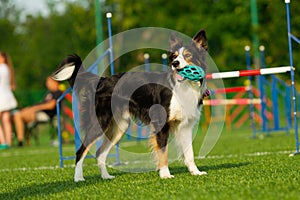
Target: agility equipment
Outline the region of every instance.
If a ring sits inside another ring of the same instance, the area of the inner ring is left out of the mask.
[[[292,156],[300,153],[299,151],[300,141],[299,143],[298,126],[297,114],[296,97],[296,93],[294,75],[294,70],[291,70],[290,76],[291,75],[292,92],[293,106],[294,126],[296,145],[296,152],[293,154],[290,155]],[[290,0],[285,0],[286,8],[287,27],[288,39],[289,52],[289,56],[290,66],[293,66],[293,55],[292,44],[292,40],[300,44],[300,40],[291,33],[290,14]]]
[[[291,93],[291,86],[287,84],[287,83],[276,76],[271,74],[271,79],[266,79],[266,77],[262,76],[259,77],[259,88],[261,96],[261,99],[265,99],[264,95],[268,93],[271,94],[272,108],[274,127],[270,129],[270,127],[267,120],[263,121],[262,131],[264,132],[275,131],[279,131],[286,130],[287,134],[292,127],[292,117],[291,103],[292,101],[290,97]],[[265,49],[264,46],[260,46],[261,68],[265,68],[265,57],[264,53]],[[264,119],[268,106],[264,101],[262,104],[262,110],[261,114]],[[279,101],[280,96],[282,99],[283,107],[279,108]],[[285,122],[286,126],[282,128],[280,121]],[[281,116],[284,116],[284,120],[280,120],[280,114],[280,113],[284,112]],[[266,89],[269,88],[269,91]]]
[[[206,79],[218,79],[233,78],[247,76],[266,75],[284,73],[294,70],[293,67],[289,66],[284,66],[282,67],[277,67],[261,69],[247,70],[233,71],[214,73],[208,74],[206,75]]]
[[[213,106],[214,105],[242,105],[257,104],[261,104],[261,99],[258,98],[254,99],[238,98],[240,99],[219,99],[205,100],[203,101],[203,105]]]
[[[109,56],[110,64],[110,72],[112,76],[114,73],[114,58],[113,51],[112,38],[112,34],[111,21],[112,15],[111,13],[107,13],[106,15],[108,28],[108,32],[109,46],[99,57],[88,69],[88,71],[97,74],[97,67],[100,61],[101,61],[107,56]],[[63,165],[64,160],[73,160],[77,157],[73,156],[64,156],[63,154],[62,143],[63,143],[62,139],[61,126],[60,122],[61,112],[60,103],[70,92],[71,94],[72,89],[70,86],[58,99],[56,104],[56,108],[58,120],[58,131],[59,151],[60,167],[63,168],[64,164]],[[75,147],[75,151],[77,151],[81,145],[81,141],[79,131],[79,127],[76,126],[76,120],[78,123],[80,114],[79,112],[78,105],[78,100],[74,92],[72,95],[72,104],[73,110],[74,124],[75,134],[74,132]],[[120,162],[118,147],[119,149],[118,143],[116,146],[116,152],[113,154],[109,154],[110,158],[112,156],[116,158],[116,163]],[[89,157],[94,157],[92,156],[86,156]],[[101,144],[97,144],[98,146]]]
[[[293,110],[294,118],[294,125],[296,141],[296,152],[292,155],[299,154],[299,140],[298,133],[296,105],[296,92],[294,82],[294,72],[295,68],[293,67],[292,46],[292,40],[293,40],[300,44],[300,40],[295,37],[295,36],[291,34],[290,21],[290,14],[289,8],[290,0],[285,0],[287,13],[287,19],[289,48],[290,60],[290,66],[271,68],[262,69],[258,70],[246,70],[226,72],[207,74],[206,77],[208,79],[235,78],[233,77],[251,76],[260,75],[273,74],[290,72],[291,76],[292,87],[292,91],[293,97],[292,95],[293,102],[294,112]],[[95,61],[95,67],[105,56],[109,55],[110,58],[111,74],[114,74],[113,55],[112,43],[111,32],[111,23],[110,19],[112,14],[108,14],[107,17],[108,22],[109,42],[110,47]],[[61,134],[62,133],[58,133],[59,137],[60,159],[60,166],[63,167],[63,160],[69,159],[73,159],[76,157],[62,157],[62,147]],[[67,93],[71,92],[70,88],[66,90],[66,91],[58,101],[57,105],[57,109],[58,117],[60,112],[59,103],[64,97]],[[76,140],[76,136],[79,137],[79,135],[77,132],[77,128],[75,127],[75,145],[77,150],[79,146],[77,144],[78,140],[80,143],[80,138]],[[75,120],[78,119],[78,113],[74,113],[73,112]],[[114,155],[118,160],[118,152]],[[76,104],[76,100],[73,100],[73,105]],[[57,130],[60,132],[60,126]],[[60,121],[58,119],[58,124]],[[78,108],[77,111],[78,112]]]
[[[239,87],[223,88],[216,89],[212,90],[212,94],[226,93],[237,92],[245,92],[250,90],[250,87],[248,86],[241,86]]]
[[[248,93],[254,89],[248,86],[238,86],[240,87],[223,88],[211,89],[211,95],[216,96],[214,95],[225,94],[232,96],[230,99],[206,99],[203,101],[204,107],[204,120],[205,120],[202,124],[204,129],[208,126],[211,120],[218,121],[218,117],[217,116],[212,119],[210,112],[210,106],[226,106],[226,128],[228,131],[232,130],[232,127],[237,128],[241,128],[249,118],[249,112],[247,108],[252,105],[256,109],[252,109],[256,111],[251,114],[254,116],[256,122],[261,124],[262,121],[258,113],[259,113],[261,102],[261,100],[258,95],[253,98],[249,98]],[[251,121],[252,123],[252,118]]]

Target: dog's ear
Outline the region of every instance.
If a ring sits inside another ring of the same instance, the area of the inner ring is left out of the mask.
[[[81,58],[78,55],[74,54],[72,55],[70,55],[65,58],[64,59],[60,64],[58,68],[51,76],[51,78],[55,80],[60,81],[68,80],[71,85],[72,86],[73,86],[72,84],[74,83],[75,79],[80,68],[81,68],[82,62]]]
[[[170,53],[173,53],[177,50],[183,46],[183,44],[182,40],[179,39],[178,35],[174,32],[172,32],[170,36],[169,43],[169,49]]]
[[[73,63],[68,63],[64,65],[57,69],[51,76],[51,78],[57,81],[62,81],[70,79],[72,75],[74,72],[75,68],[75,64]]]
[[[208,50],[208,46],[207,41],[206,34],[205,30],[201,30],[194,36],[193,40],[194,44],[198,47],[196,48],[201,48],[201,47],[205,49],[206,51]]]

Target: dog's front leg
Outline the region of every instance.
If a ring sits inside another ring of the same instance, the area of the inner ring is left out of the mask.
[[[180,147],[182,151],[184,158],[184,162],[188,169],[192,175],[203,175],[207,174],[207,172],[203,172],[198,169],[194,161],[194,154],[192,144],[192,127],[179,127],[175,134],[175,138],[177,143]]]
[[[168,134],[169,126],[167,123],[162,129],[162,130],[155,135],[153,136],[152,141],[153,148],[156,152],[158,160],[158,167],[160,178],[173,178],[174,176],[170,173],[168,165],[168,145],[167,145],[169,133]]]
[[[158,166],[160,178],[164,178],[163,179],[168,178],[172,178],[175,176],[171,175],[171,174],[169,170],[168,163],[168,157],[167,159],[168,153],[168,146],[167,144],[164,148],[160,149],[157,151],[158,159]]]
[[[201,171],[200,172],[196,165],[194,161],[194,155],[192,145],[189,145],[184,152],[184,160],[185,164],[192,175],[203,175],[207,174],[207,172]]]

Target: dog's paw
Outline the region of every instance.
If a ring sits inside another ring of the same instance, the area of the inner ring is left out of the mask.
[[[84,181],[86,180],[82,177],[74,177],[74,182],[79,182]]]
[[[102,179],[114,179],[116,177],[108,174],[106,175],[101,175]]]
[[[205,175],[208,173],[204,171],[199,171],[199,170],[195,164],[188,166],[188,168],[191,174],[197,176]]]
[[[173,175],[169,174],[171,175],[161,176],[160,177],[161,179],[165,179],[174,178],[174,175]]]
[[[163,166],[165,167],[162,167],[159,171],[160,178],[165,179],[170,178],[174,178],[174,176],[170,174],[169,168],[167,166]]]
[[[196,176],[207,175],[208,173],[204,171],[200,171],[199,170],[195,171],[191,171],[191,174]]]

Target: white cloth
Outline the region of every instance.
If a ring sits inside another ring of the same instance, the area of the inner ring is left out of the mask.
[[[0,64],[0,112],[4,111],[8,111],[13,109],[17,107],[17,102],[11,89],[10,82],[10,72],[8,66],[5,64]]]
[[[41,111],[37,112],[36,113],[36,121],[39,122],[46,122],[50,120],[50,118],[45,112]]]

